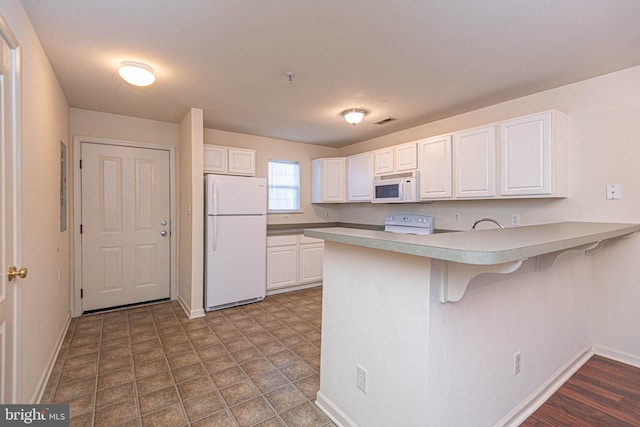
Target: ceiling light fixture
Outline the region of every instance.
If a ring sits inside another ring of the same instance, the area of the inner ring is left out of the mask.
[[[366,114],[369,114],[366,110],[358,108],[351,108],[340,113],[344,118],[346,122],[350,124],[355,125],[361,122]]]
[[[123,80],[132,85],[140,87],[146,87],[152,85],[156,80],[152,67],[144,63],[131,61],[123,61],[119,69],[119,74]]]

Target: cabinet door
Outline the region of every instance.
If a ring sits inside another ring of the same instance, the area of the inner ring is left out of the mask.
[[[298,253],[296,245],[287,246],[267,247],[267,290],[275,289],[297,285],[297,271]]]
[[[225,147],[208,145],[203,145],[203,171],[206,173],[227,173],[227,148]]]
[[[372,202],[373,159],[373,153],[365,153],[348,157],[346,160],[347,177],[346,181],[347,187],[347,201],[352,202]]]
[[[251,176],[255,176],[255,151],[246,149],[228,148],[228,170],[229,174],[238,175]]]
[[[394,151],[393,147],[384,149],[378,150],[374,152],[374,170],[376,175],[385,174],[394,172]]]
[[[551,161],[551,131],[552,119],[551,112],[549,112],[503,122],[500,127],[501,143],[501,195],[545,195],[551,193],[551,176],[552,172]]]
[[[399,145],[394,147],[395,161],[395,172],[401,172],[411,170],[415,170],[417,167],[417,142],[412,142]]]
[[[455,190],[455,196],[460,198],[487,197],[495,197],[495,171],[496,167],[495,158],[495,126],[477,128],[454,134]]]
[[[346,200],[345,193],[345,158],[328,158],[326,159],[322,159],[322,171],[321,186],[322,202],[331,203],[343,202]]]
[[[425,200],[447,198],[452,198],[452,174],[451,151],[452,138],[450,134],[438,137],[430,138],[419,142],[420,186],[420,199]]]
[[[324,243],[315,243],[311,244],[300,244],[300,265],[299,274],[300,284],[304,284],[322,281],[323,277],[323,261]]]

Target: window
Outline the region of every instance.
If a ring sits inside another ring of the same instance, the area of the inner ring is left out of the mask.
[[[270,160],[268,163],[268,210],[271,212],[296,211],[300,211],[300,168],[299,163],[290,161]]]

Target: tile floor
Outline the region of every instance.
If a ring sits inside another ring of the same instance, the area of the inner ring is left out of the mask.
[[[319,385],[322,288],[313,288],[266,298],[262,302],[209,313],[203,318],[189,321],[177,301],[75,318],[71,322],[41,403],[70,403],[71,426],[227,426],[333,426],[329,419],[321,413],[313,403]]]

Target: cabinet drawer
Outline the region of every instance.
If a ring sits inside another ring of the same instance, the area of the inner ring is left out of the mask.
[[[309,237],[302,235],[300,235],[299,238],[300,239],[299,242],[301,244],[306,244],[323,243],[324,241],[323,239],[313,238],[314,237]]]
[[[286,235],[282,236],[267,236],[267,247],[285,246],[292,245],[296,245],[297,243],[298,235]]]

